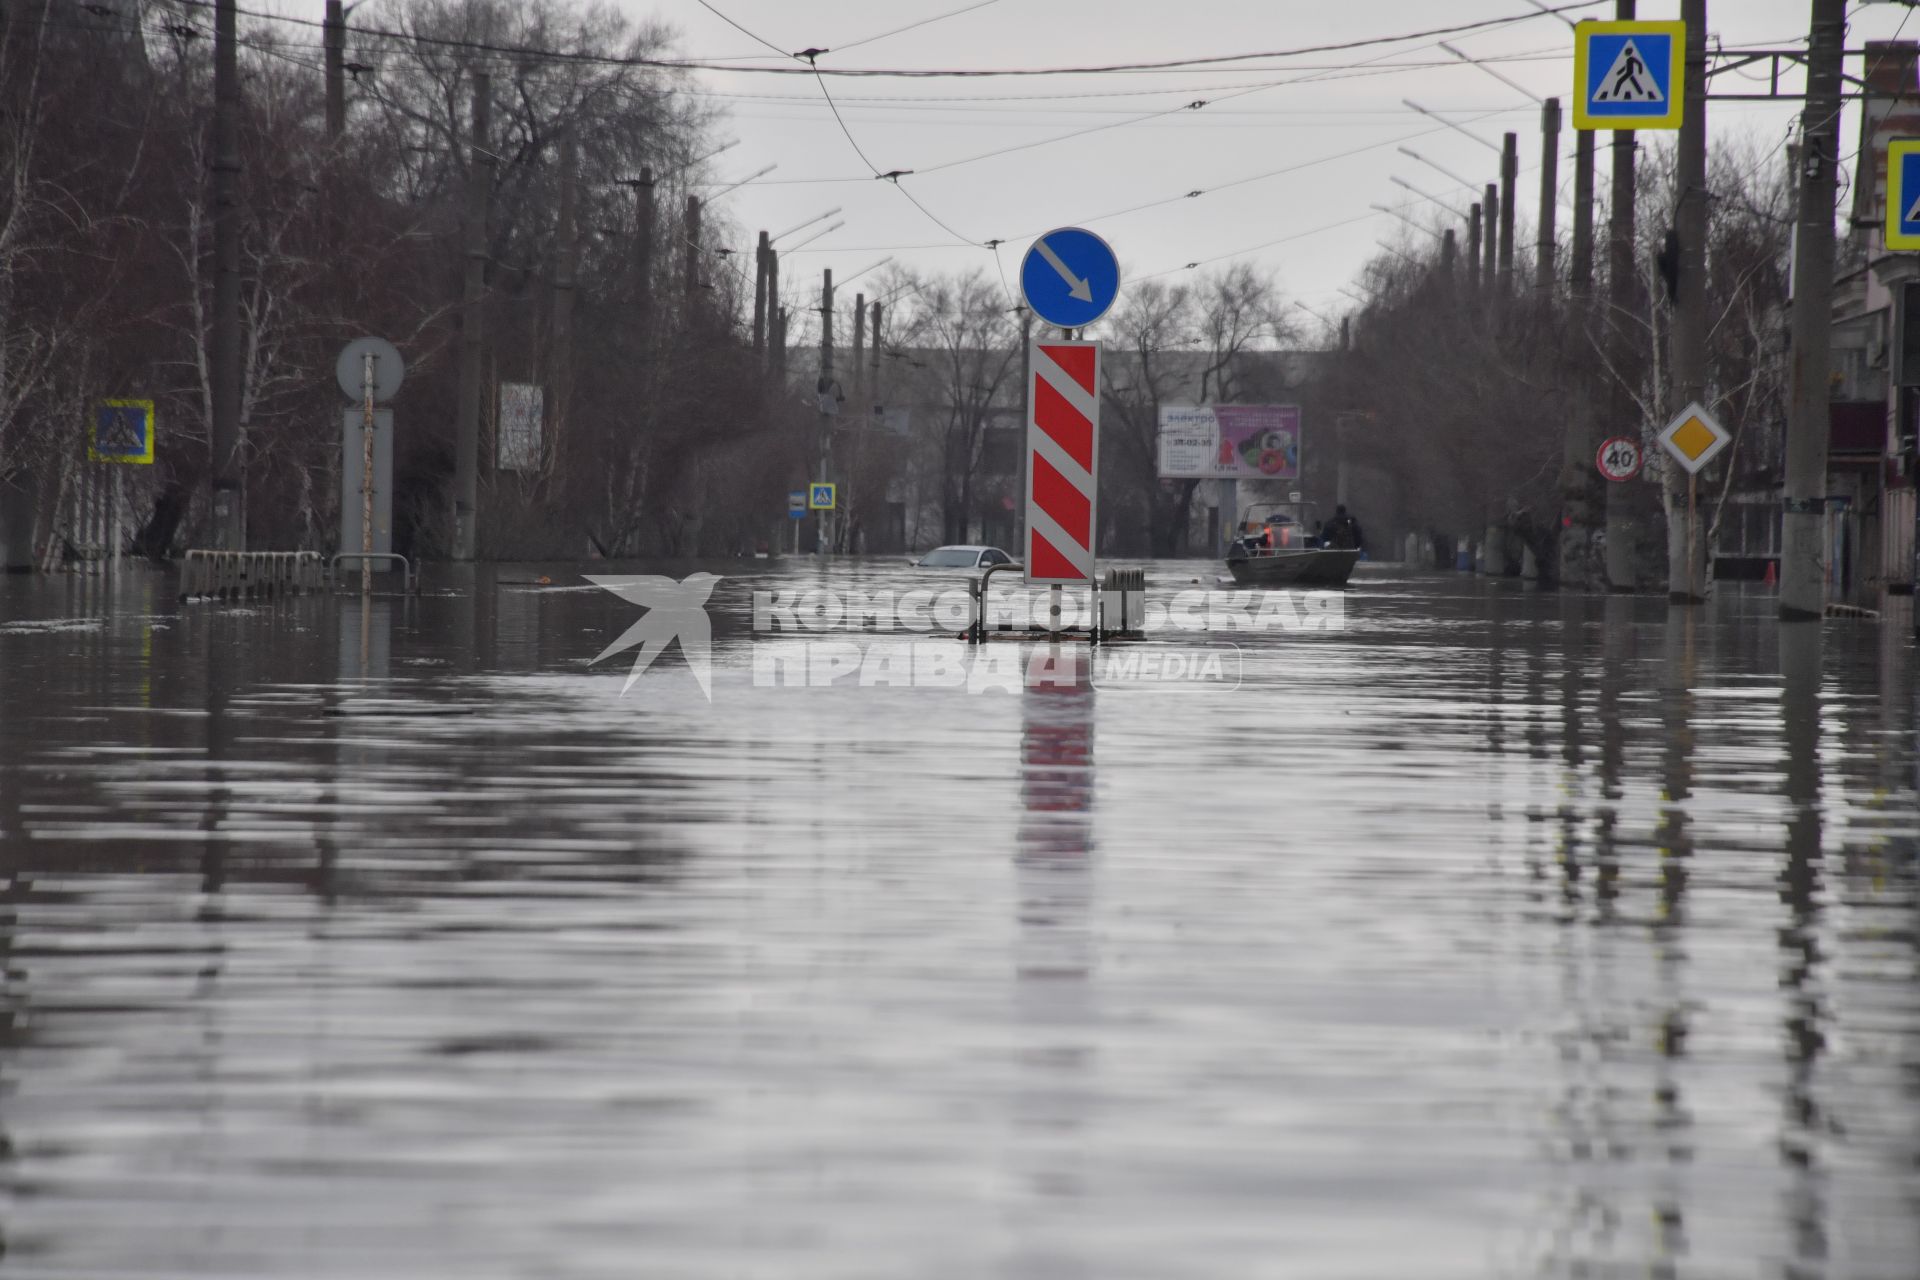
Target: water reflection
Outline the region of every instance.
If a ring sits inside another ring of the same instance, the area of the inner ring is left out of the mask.
[[[621,700],[622,673],[583,665],[629,617],[605,593],[544,590],[533,567],[448,574],[421,597],[175,609],[124,586],[0,585],[0,1224],[18,1274],[250,1276],[1009,1275],[1764,1275],[1899,1276],[1920,1273],[1920,967],[1912,643],[1872,628],[1806,628],[1775,643],[1768,596],[1669,613],[1664,601],[1525,595],[1452,579],[1372,576],[1354,591],[1346,635],[1245,638],[1249,683],[1228,698],[1039,685],[1017,696],[916,689],[756,690],[736,594],[709,705],[675,659]],[[878,561],[806,567],[807,580],[875,589],[925,585]]]

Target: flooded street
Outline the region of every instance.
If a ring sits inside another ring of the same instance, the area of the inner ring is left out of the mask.
[[[1907,1280],[1920,1272],[1920,899],[1914,653],[1906,625],[1835,622],[1778,636],[1772,596],[1729,589],[1689,620],[1657,598],[1566,597],[1473,577],[1363,570],[1346,600],[1344,630],[1243,634],[1239,688],[768,687],[755,683],[749,590],[817,583],[907,589],[928,575],[878,560],[837,564],[632,566],[630,572],[716,571],[710,703],[675,647],[621,696],[631,654],[589,665],[641,612],[557,564],[430,572],[423,597],[176,605],[167,577],[0,579],[0,824],[6,1036],[0,1044],[0,1273],[10,1277],[1141,1277],[1789,1276]],[[1217,569],[1199,561],[1155,564],[1148,587],[1159,598]]]

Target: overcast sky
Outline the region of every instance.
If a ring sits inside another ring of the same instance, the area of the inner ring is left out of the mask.
[[[1469,189],[1396,148],[1404,146],[1476,185],[1497,178],[1499,134],[1520,133],[1522,214],[1529,223],[1538,198],[1539,107],[1523,93],[1437,47],[1442,38],[1472,58],[1504,58],[1493,69],[1533,94],[1570,100],[1572,32],[1560,18],[1543,15],[1481,30],[1342,51],[1170,71],[1039,77],[826,79],[848,132],[843,132],[812,76],[699,71],[698,87],[728,109],[735,147],[714,162],[715,176],[731,182],[777,162],[775,171],[722,197],[727,214],[743,228],[780,231],[837,205],[847,225],[782,259],[788,281],[831,267],[842,280],[886,256],[921,270],[1001,269],[1016,291],[1018,262],[1035,235],[1058,225],[1083,225],[1107,238],[1122,259],[1124,281],[1183,269],[1188,262],[1243,256],[1275,271],[1288,294],[1329,315],[1350,306],[1340,292],[1378,245],[1418,234],[1370,204],[1402,206],[1422,220],[1442,212],[1391,181],[1395,176],[1464,209]],[[617,0],[634,17],[660,17],[677,31],[680,54],[747,67],[795,66],[769,52],[829,48],[820,66],[902,69],[1036,68],[1246,54],[1412,33],[1529,13],[1527,0],[837,0],[711,0]],[[1709,37],[1730,48],[1804,45],[1809,0],[1714,0]],[[1709,123],[1715,143],[1748,138],[1769,150],[1785,139],[1798,103],[1712,103]],[[1847,47],[1895,35],[1910,12],[1899,4],[1854,4]],[[879,171],[916,170],[899,182],[926,210],[872,174],[846,133]],[[1408,109],[1405,98],[1462,124],[1491,147]],[[1677,18],[1678,0],[1641,0],[1640,18]],[[1843,152],[1852,152],[1858,126],[1851,112],[1843,126]],[[1571,15],[1611,17],[1611,0]],[[998,255],[973,243],[1004,239]],[[933,17],[915,30],[882,34]]]

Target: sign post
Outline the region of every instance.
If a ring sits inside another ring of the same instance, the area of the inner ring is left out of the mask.
[[[1731,443],[1732,436],[1698,402],[1688,405],[1660,434],[1659,440],[1665,450],[1688,474],[1688,587],[1690,596],[1698,597],[1698,584],[1695,580],[1697,556],[1697,474]]]
[[[360,546],[361,558],[361,589],[363,597],[371,594],[373,565],[370,554],[390,550],[390,518],[379,522],[386,539],[376,539],[376,508],[390,502],[391,414],[377,411],[376,403],[392,399],[404,378],[404,362],[394,345],[382,338],[364,337],[348,343],[336,361],[336,379],[343,392],[358,405],[359,429]],[[352,491],[352,466],[342,465],[342,551],[350,549],[346,495]],[[343,450],[350,456],[353,452],[353,410],[348,411],[343,428]],[[382,416],[389,422],[386,447],[376,452],[376,438]],[[369,611],[363,607],[363,622]]]
[[[1081,228],[1055,228],[1036,239],[1022,261],[1022,295],[1034,317],[1065,332],[1070,340],[1030,342],[1023,398],[1027,403],[1022,561],[1027,584],[1052,586],[1047,629],[1057,631],[1062,621],[1060,587],[1067,585],[1095,586],[1099,434],[1099,342],[1071,340],[1111,309],[1120,287],[1117,257],[1102,238]]]

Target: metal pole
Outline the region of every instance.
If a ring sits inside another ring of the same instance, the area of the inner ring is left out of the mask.
[[[374,393],[376,356],[368,351],[363,358],[363,460],[362,491],[362,547],[361,572],[361,585],[363,616],[368,607],[372,584],[372,570],[374,495],[375,440],[376,423]]]
[[[656,230],[655,184],[652,170],[644,167],[636,184],[636,230],[634,267],[637,334],[637,346],[643,357],[650,351],[653,331],[653,256]]]
[[[1707,0],[1682,0],[1681,15],[1686,25],[1686,83],[1677,152],[1675,231],[1678,241],[1677,284],[1671,334],[1671,368],[1672,406],[1676,411],[1706,398],[1707,350],[1706,241],[1707,229],[1706,38]],[[1669,519],[1667,592],[1671,603],[1699,603],[1699,571],[1693,525],[1694,477],[1688,476],[1689,516],[1684,538]],[[1680,482],[1677,468],[1669,467],[1666,474],[1667,510],[1672,511],[1678,504]]]
[[[823,287],[821,313],[820,376],[818,383],[819,429],[817,443],[817,482],[828,483],[828,472],[831,462],[831,418],[827,408],[833,380],[833,337],[834,295],[832,269],[823,269]],[[817,554],[824,557],[831,552],[830,540],[831,518],[826,510],[816,512]]]
[[[1536,255],[1536,288],[1542,299],[1550,297],[1555,278],[1556,229],[1555,225],[1558,205],[1558,150],[1561,127],[1560,103],[1558,97],[1547,99],[1542,108],[1542,160]]]
[[[214,107],[212,173],[214,269],[214,291],[209,357],[211,408],[213,539],[217,550],[244,550],[244,529],[239,422],[241,400],[239,147],[238,143],[237,0],[216,0]]]
[[[550,374],[554,387],[551,440],[546,455],[556,459],[568,424],[574,377],[574,310],[579,262],[577,192],[578,166],[576,139],[571,129],[563,136],[561,150],[561,179],[557,258],[552,301],[553,354]],[[535,465],[544,465],[546,458],[537,460]]]
[[[1830,314],[1835,247],[1833,222],[1838,154],[1844,0],[1813,0],[1796,233],[1791,321],[1790,392],[1786,451],[1779,605],[1781,619],[1818,619],[1824,614],[1825,592],[1822,535],[1829,429]]]
[[[1017,539],[1015,555],[1024,562],[1029,560],[1027,548],[1028,454],[1027,432],[1031,414],[1032,374],[1032,311],[1022,304],[1019,308],[1021,319],[1021,426],[1016,478]]]
[[[116,465],[113,472],[114,480],[112,494],[110,564],[111,572],[117,577],[121,568],[121,550],[123,539],[122,508],[124,501],[124,469]]]
[[[473,71],[471,149],[468,174],[464,232],[465,254],[458,391],[457,396],[454,560],[473,560],[477,545],[478,451],[482,411],[484,274],[486,255],[486,233],[492,157],[487,153],[490,113],[490,75],[483,71]]]
[[[684,289],[686,303],[689,313],[694,310],[698,295],[698,264],[701,236],[701,202],[699,197],[688,195],[685,202],[684,231],[685,244]]]

